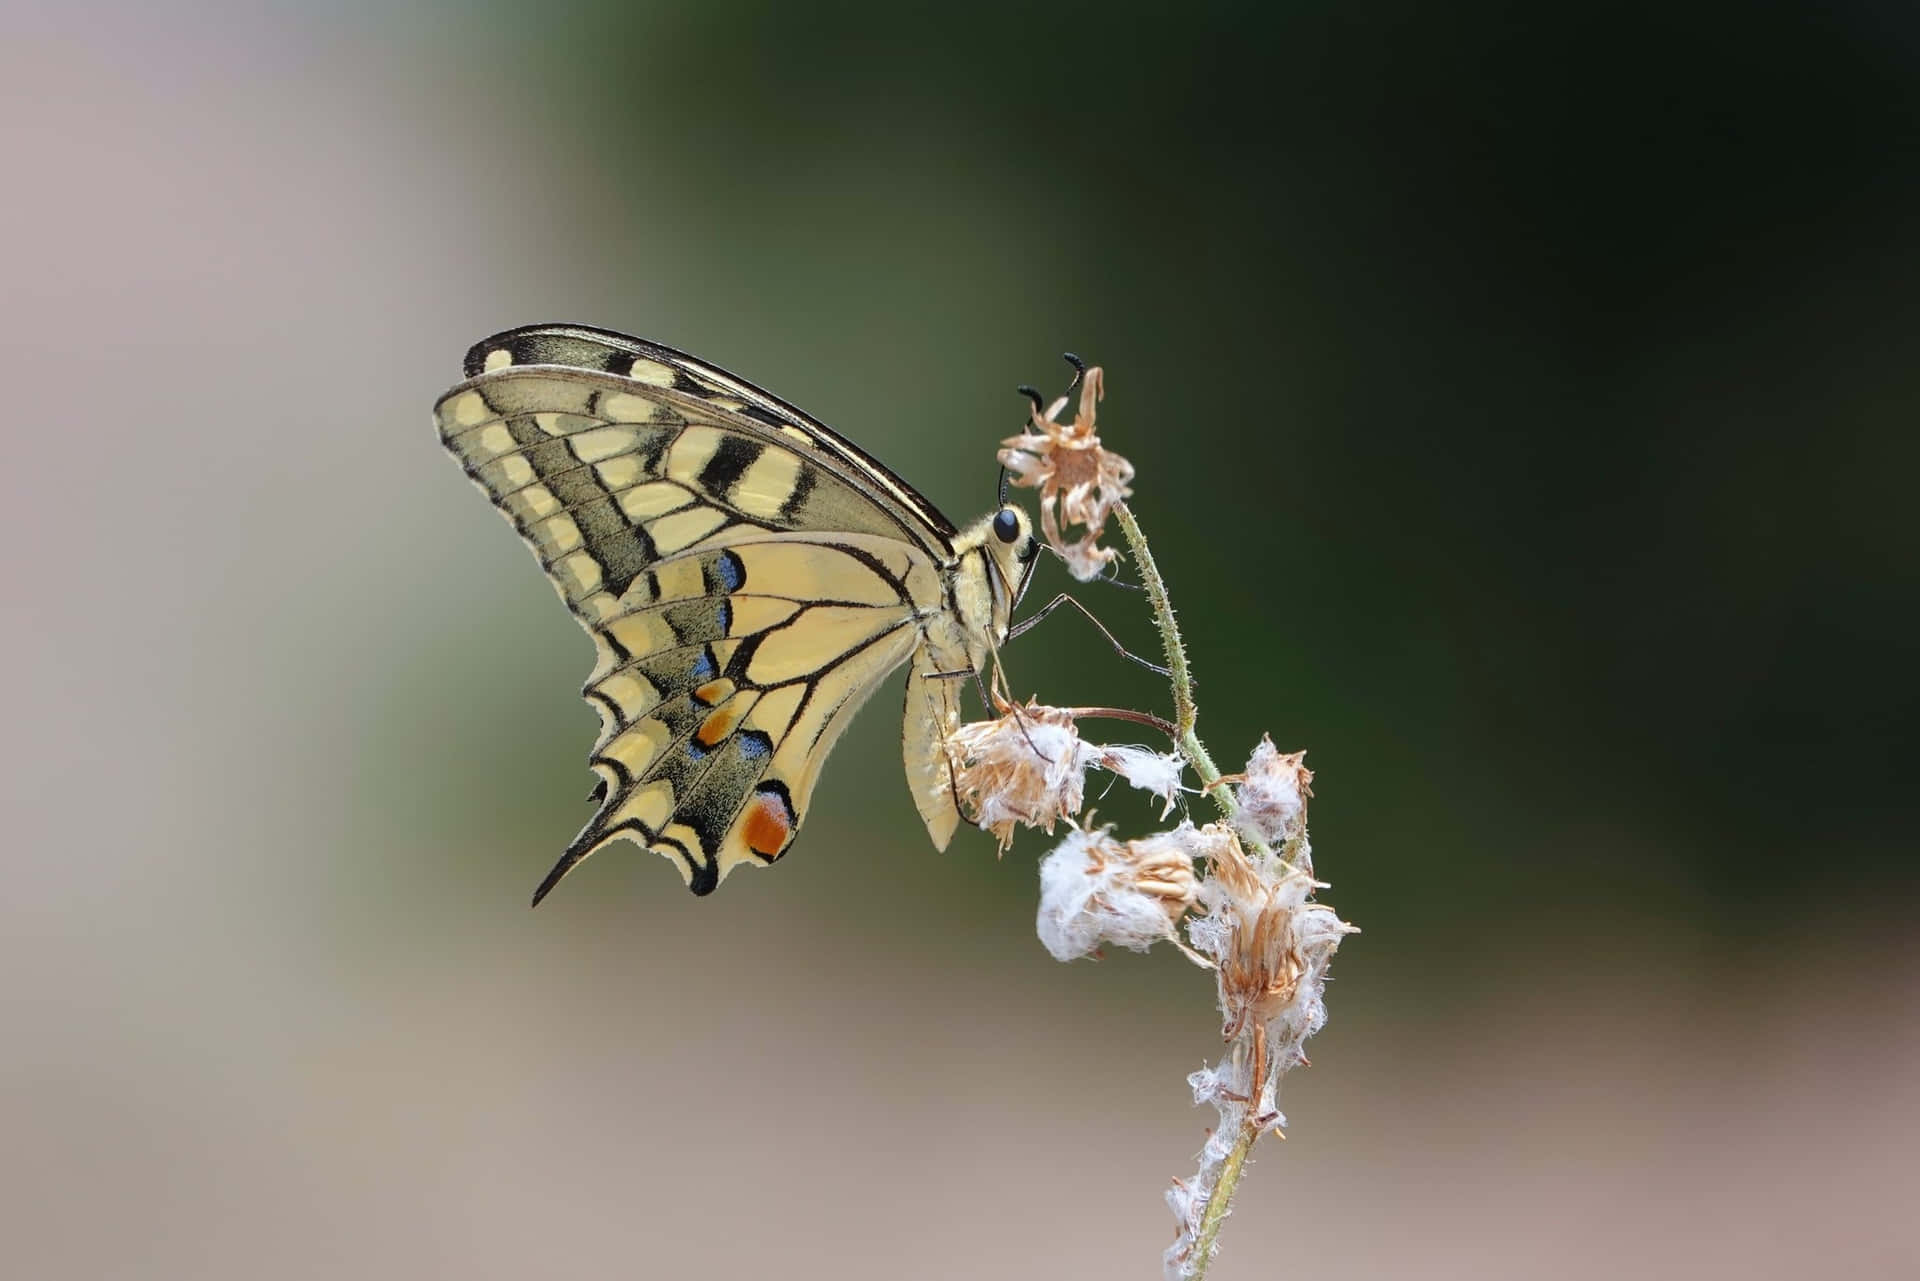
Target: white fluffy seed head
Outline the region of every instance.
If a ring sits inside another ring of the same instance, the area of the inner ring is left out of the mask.
[[[1174,937],[1175,923],[1194,900],[1197,887],[1191,862],[1177,843],[1152,839],[1124,842],[1113,840],[1110,827],[1096,830],[1075,830],[1040,863],[1041,899],[1036,921],[1039,939],[1057,959],[1064,961],[1088,955],[1106,941],[1142,952],[1157,941]]]
[[[1279,847],[1303,834],[1306,822],[1306,802],[1312,795],[1310,784],[1314,773],[1303,765],[1305,751],[1284,754],[1277,751],[1269,737],[1264,736],[1246,764],[1244,780],[1234,789],[1243,821],[1268,844]]]

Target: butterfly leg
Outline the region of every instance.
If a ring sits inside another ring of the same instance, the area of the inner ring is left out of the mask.
[[[1029,743],[1043,760],[1051,760],[1041,753],[1026,730],[1024,720],[1020,719],[1020,707],[1004,696],[997,699],[978,669],[966,668],[952,671],[925,673],[922,679],[960,679],[971,676],[976,679],[977,687],[984,706],[990,710],[997,705],[1007,707],[1014,715]],[[996,665],[996,685],[1004,684],[1002,675]]]
[[[1118,654],[1162,676],[1170,676],[1168,669],[1126,649],[1088,608],[1071,595],[1063,593],[1035,614],[1014,625],[1008,632],[1009,641],[1031,630],[1061,605],[1070,604],[1089,620],[1110,644]]]
[[[1039,759],[1049,764],[1054,760],[1043,752],[1033,738],[1020,705],[1009,694],[999,649],[995,646],[992,652],[994,675],[994,688],[990,689],[985,679],[976,668],[974,672],[983,704],[990,710],[997,708],[1012,716],[1024,739]]]

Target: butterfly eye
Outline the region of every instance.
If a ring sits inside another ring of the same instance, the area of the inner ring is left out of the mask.
[[[995,536],[1004,543],[1013,543],[1019,536],[1019,521],[1014,509],[1004,508],[995,516],[992,527]]]

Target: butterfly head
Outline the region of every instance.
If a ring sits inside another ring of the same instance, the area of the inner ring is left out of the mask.
[[[1006,587],[1009,605],[1016,605],[1025,593],[1041,546],[1026,512],[1019,506],[1007,502],[988,519],[983,546],[996,572],[999,583]]]

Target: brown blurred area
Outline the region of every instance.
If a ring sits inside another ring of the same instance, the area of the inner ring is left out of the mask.
[[[0,1270],[17,1277],[1153,1277],[1173,1227],[1159,1197],[1205,1136],[1182,1079],[1219,1047],[1208,979],[1172,954],[1058,966],[1032,937],[1034,835],[997,863],[984,836],[932,853],[899,779],[893,693],[883,691],[835,756],[794,859],[695,901],[651,855],[596,858],[536,913],[525,898],[585,816],[588,648],[512,536],[435,446],[427,411],[474,339],[537,319],[602,323],[702,353],[834,422],[963,520],[992,503],[992,446],[1069,347],[1107,366],[1103,429],[1140,467],[1137,502],[1191,630],[1206,738],[1227,760],[1268,732],[1318,767],[1315,838],[1327,899],[1366,931],[1342,949],[1313,1068],[1287,1079],[1291,1137],[1259,1154],[1215,1277],[1910,1277],[1920,1270],[1920,979],[1913,948],[1912,679],[1920,25],[1891,6],[1337,7],[912,11],[890,8],[201,5],[22,10],[0,46],[7,403],[4,795],[8,889],[0,898]],[[1166,696],[1064,615],[1020,642],[1013,671],[1046,698],[1151,705]],[[1152,643],[1134,597],[1093,587],[1089,601],[1139,648]],[[1139,828],[1147,812],[1116,795],[1100,811]]]

